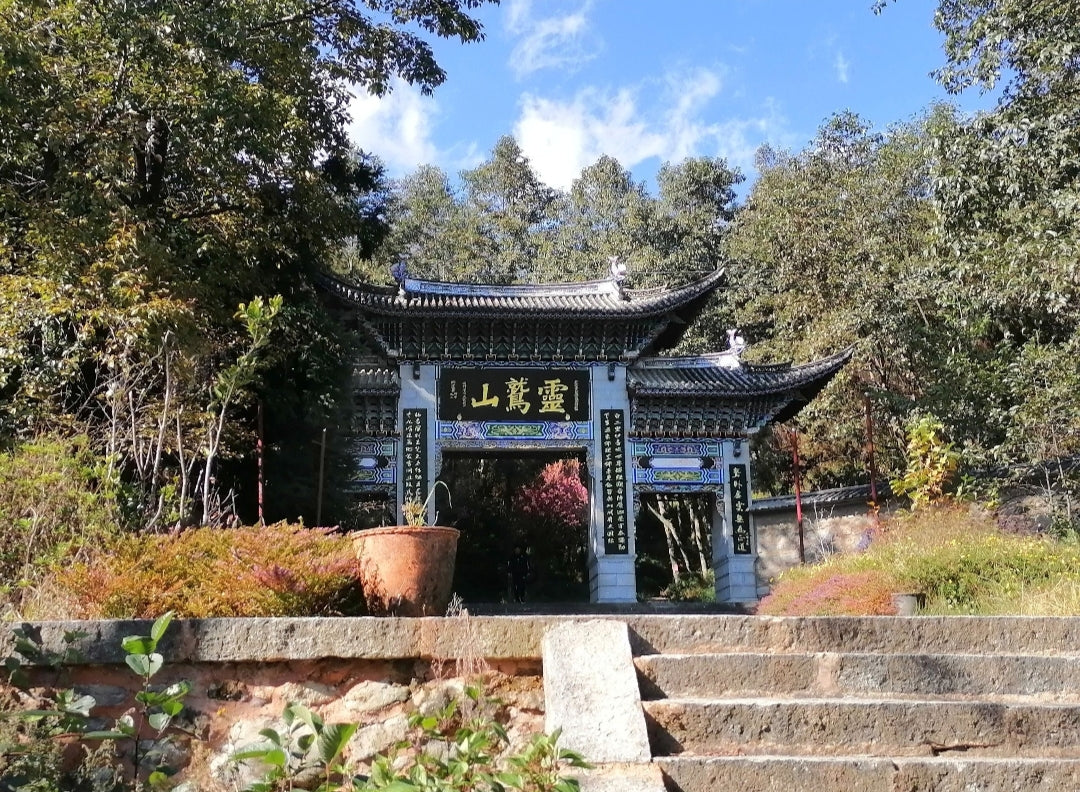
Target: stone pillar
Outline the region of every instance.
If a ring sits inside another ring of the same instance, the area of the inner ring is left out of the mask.
[[[746,506],[749,507],[751,487],[749,449],[747,440],[728,440],[723,441],[723,507],[714,511],[712,545],[716,598],[717,602],[750,603],[757,601],[757,586],[755,568],[757,554],[756,537],[748,514],[743,514],[745,530],[749,535],[749,545],[738,548],[749,552],[737,552],[735,522],[738,510],[737,495],[732,484],[733,465],[745,484]]]
[[[405,474],[406,470],[404,433],[406,410],[426,410],[426,485],[421,497],[425,499],[438,476],[436,446],[436,381],[437,365],[431,364],[400,363],[399,367],[400,393],[397,418],[402,437],[399,449],[395,507],[398,523],[402,522],[401,508],[405,500]],[[433,510],[435,498],[429,508]]]
[[[625,428],[630,424],[629,400],[626,388],[626,369],[624,365],[610,365],[602,363],[592,367],[592,415],[593,435],[589,456],[590,521],[588,555],[591,602],[635,602],[637,597],[635,570],[635,543],[633,519],[632,486],[629,480],[630,451]],[[602,437],[601,410],[622,410],[624,430],[622,438],[624,454],[623,512],[626,516],[627,549],[625,553],[608,553],[605,546]]]

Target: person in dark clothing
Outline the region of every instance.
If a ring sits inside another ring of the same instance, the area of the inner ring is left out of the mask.
[[[521,544],[516,544],[509,566],[512,594],[515,601],[521,603],[525,601],[526,586],[531,576],[531,563],[528,555]]]

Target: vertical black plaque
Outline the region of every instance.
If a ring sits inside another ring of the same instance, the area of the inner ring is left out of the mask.
[[[428,454],[428,410],[425,408],[403,409],[402,454],[402,464],[403,500],[407,502],[414,501],[423,503],[427,496],[429,485],[427,478]]]
[[[739,464],[730,464],[729,469],[729,488],[732,516],[732,534],[735,554],[752,554],[748,509],[749,501],[749,495],[746,466]]]
[[[628,554],[628,539],[626,497],[625,435],[623,410],[600,410],[600,428],[603,508],[604,518],[604,541],[606,554]]]

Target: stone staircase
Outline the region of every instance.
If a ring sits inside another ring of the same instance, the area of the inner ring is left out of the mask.
[[[773,619],[761,617],[708,617],[681,621],[678,631],[650,618],[631,620],[630,636],[654,762],[662,769],[668,789],[689,792],[774,790],[778,792],[876,790],[891,792],[1080,792],[1080,629],[1076,620],[1005,618],[867,618]]]

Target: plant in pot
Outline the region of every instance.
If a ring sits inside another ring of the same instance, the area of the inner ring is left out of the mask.
[[[449,496],[449,490],[443,482],[437,481],[424,501],[410,500],[403,504],[402,513],[405,524],[364,530],[357,533],[353,541],[358,560],[360,581],[368,611],[373,616],[423,616],[444,615],[451,596],[455,558],[459,531],[454,528],[435,525],[437,514],[429,525],[427,519],[428,508],[438,487],[443,486]]]

